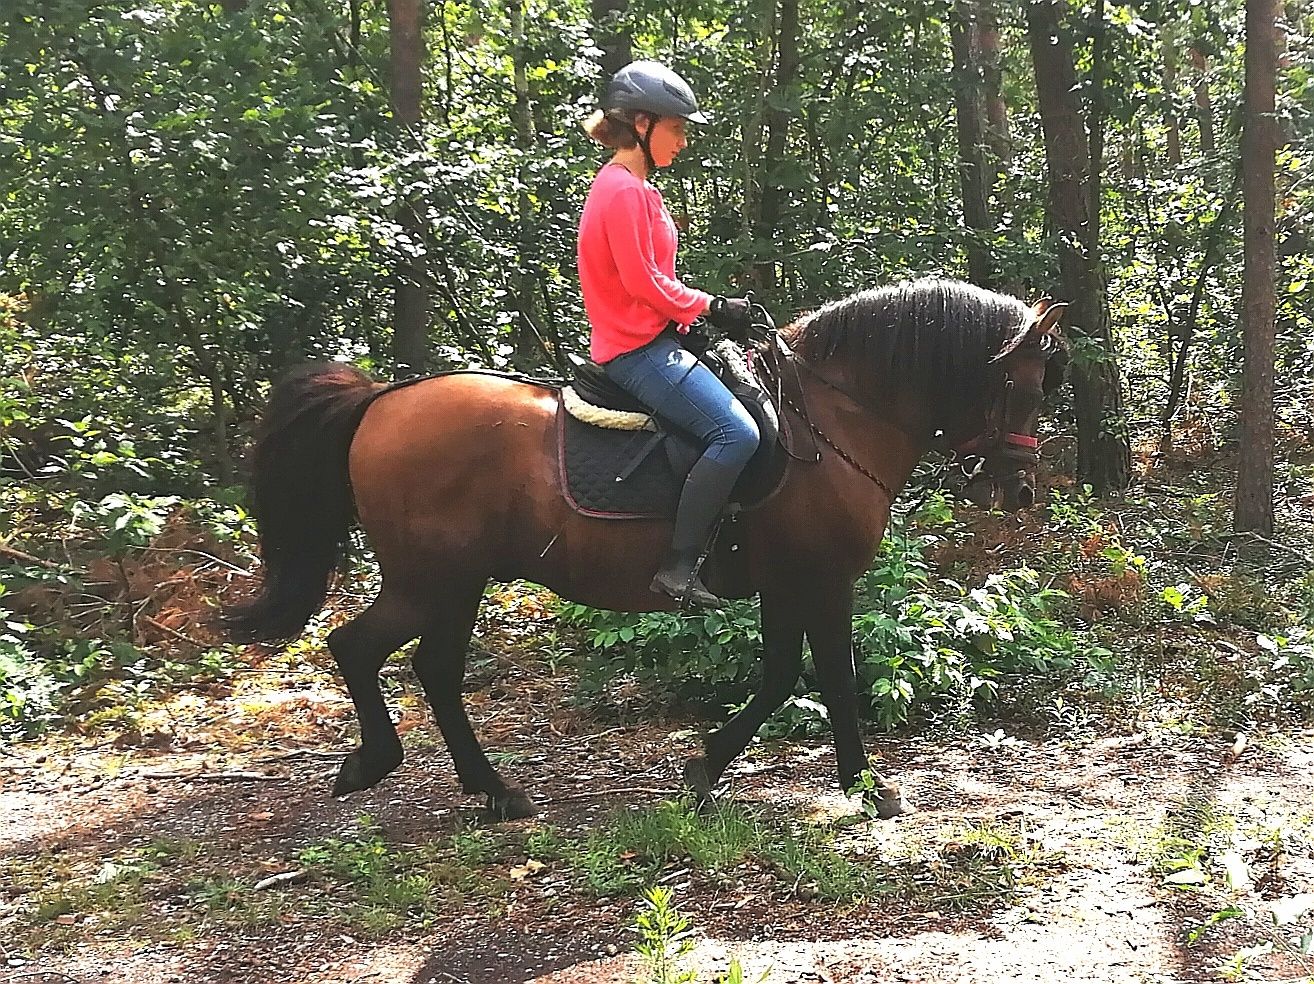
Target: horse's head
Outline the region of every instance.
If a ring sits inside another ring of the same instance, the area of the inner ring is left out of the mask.
[[[979,505],[1011,511],[1028,508],[1035,503],[1037,465],[1039,460],[1036,432],[1041,405],[1047,393],[1057,385],[1067,360],[1067,346],[1058,330],[1058,320],[1066,305],[1043,298],[1033,306],[1023,324],[991,360],[993,392],[987,395],[984,430],[956,447],[960,453],[980,459],[980,464],[968,477],[962,493]]]

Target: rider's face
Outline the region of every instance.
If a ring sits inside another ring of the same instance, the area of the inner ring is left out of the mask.
[[[686,121],[678,117],[661,117],[652,128],[649,144],[650,152],[657,167],[661,168],[668,167],[687,145],[686,132]],[[646,117],[640,119],[638,127],[640,134],[644,133],[648,121]]]

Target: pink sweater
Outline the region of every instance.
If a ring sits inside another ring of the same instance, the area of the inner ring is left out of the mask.
[[[603,363],[652,341],[671,320],[685,327],[708,308],[711,296],[681,284],[674,272],[678,233],[658,191],[620,165],[606,165],[596,174],[581,217],[578,244],[578,268],[586,313],[591,326],[590,353],[594,362]]]

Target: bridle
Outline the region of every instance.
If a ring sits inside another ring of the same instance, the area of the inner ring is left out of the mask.
[[[952,447],[951,463],[958,464],[963,474],[961,489],[966,490],[986,481],[991,483],[990,499],[998,491],[1000,478],[1010,473],[1016,483],[1015,491],[1027,486],[1028,495],[1035,494],[1028,480],[1040,464],[1039,441],[1034,436],[1007,430],[1017,400],[1023,398],[1037,408],[1046,396],[1043,387],[1026,390],[1020,389],[1012,373],[1005,369],[1003,373],[1003,385],[998,388],[987,414],[985,428],[980,434]],[[1055,327],[1036,335],[1027,335],[1021,340],[1008,346],[990,361],[997,362],[1014,353],[1035,350],[1047,362],[1056,355],[1066,354],[1066,345]]]
[[[765,374],[774,386],[777,403],[791,409],[807,427],[813,439],[814,449],[813,462],[822,458],[815,441],[823,442],[844,461],[877,486],[892,505],[896,495],[888,484],[865,467],[824,432],[815,422],[808,411],[798,371],[800,367],[821,383],[867,413],[880,416],[885,415],[863,398],[830,379],[816,367],[791,350],[777,332],[772,332],[766,350],[773,358],[764,359]],[[987,413],[985,426],[979,434],[950,448],[955,458],[981,457],[988,468],[979,467],[969,475],[967,484],[997,478],[988,467],[988,462],[1002,460],[1019,472],[1032,472],[1039,464],[1039,443],[1036,437],[1006,430],[1015,401],[1024,395],[1038,406],[1044,395],[1043,390],[1020,390],[1011,372],[1004,368],[1002,384],[998,389]],[[996,363],[1017,352],[1035,348],[1047,360],[1065,348],[1061,337],[1053,329],[1034,336],[1026,335],[1016,339],[990,361]],[[790,365],[794,371],[799,403],[784,392],[782,363]],[[803,460],[786,445],[786,451],[797,460]]]

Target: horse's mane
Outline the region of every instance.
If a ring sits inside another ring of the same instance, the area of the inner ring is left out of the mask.
[[[802,357],[818,363],[834,356],[860,363],[862,371],[874,373],[878,380],[893,386],[934,384],[939,392],[963,398],[977,392],[986,378],[986,366],[1023,324],[1029,309],[1020,300],[956,280],[928,277],[858,293],[828,304],[785,329],[785,336]]]

